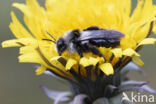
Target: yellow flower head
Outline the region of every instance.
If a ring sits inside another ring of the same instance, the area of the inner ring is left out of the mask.
[[[36,71],[37,75],[41,74],[45,71],[48,70],[61,77],[71,81],[76,82],[75,74],[78,74],[84,77],[88,77],[95,81],[97,75],[103,74],[107,76],[111,75],[120,70],[132,60],[137,64],[142,66],[144,64],[140,58],[140,56],[137,52],[141,49],[143,45],[148,44],[155,44],[156,40],[155,38],[148,38],[152,31],[156,32],[155,20],[156,12],[156,6],[152,4],[152,0],[139,0],[133,12],[132,11],[131,4],[132,0],[46,0],[46,4],[45,8],[41,7],[36,0],[26,0],[26,4],[15,3],[12,5],[20,10],[24,13],[24,22],[27,28],[22,25],[13,12],[11,12],[12,21],[10,25],[10,28],[16,38],[16,39],[5,41],[2,44],[3,47],[13,47],[17,46],[20,47],[20,52],[19,61],[24,62],[37,63],[41,65]],[[120,32],[124,34],[120,41],[120,45],[114,48],[98,47],[97,48],[103,56],[101,57],[90,52],[84,52],[81,58],[76,52],[72,53],[67,51],[60,56],[58,54],[55,48],[55,44],[54,42],[43,40],[44,39],[54,40],[48,33],[50,33],[57,40],[64,35],[67,31],[77,29],[81,31],[92,26],[96,26],[102,29],[112,29]]]

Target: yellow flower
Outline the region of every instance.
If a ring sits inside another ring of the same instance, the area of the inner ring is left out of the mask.
[[[11,12],[12,21],[10,25],[10,28],[14,35],[16,39],[5,41],[2,44],[3,47],[20,47],[20,52],[19,61],[24,62],[37,63],[41,65],[36,71],[37,75],[41,75],[44,71],[48,70],[61,77],[74,82],[77,82],[73,75],[78,74],[84,77],[90,76],[92,79],[95,75],[94,71],[97,71],[98,75],[103,72],[107,77],[115,72],[120,70],[131,61],[133,61],[139,65],[143,65],[143,61],[140,59],[140,55],[137,52],[141,49],[143,45],[148,44],[155,44],[156,40],[155,38],[148,38],[152,31],[156,33],[156,26],[154,22],[156,14],[156,6],[152,4],[152,0],[139,0],[136,7],[132,13],[131,4],[132,0],[46,0],[46,7],[44,8],[40,6],[36,0],[26,0],[26,4],[15,3],[12,5],[20,10],[24,13],[24,22],[27,28],[22,25],[13,12]],[[64,35],[64,33],[70,30],[76,29],[83,30],[91,26],[97,26],[104,29],[113,29],[119,31],[125,35],[121,40],[120,45],[115,48],[109,48],[101,47],[97,49],[102,53],[103,57],[97,56],[91,53],[84,53],[84,57],[80,58],[77,53],[64,52],[62,56],[58,56],[58,54],[55,49],[55,45],[53,42],[42,40],[43,39],[53,39],[47,33],[47,32],[53,35],[57,40]]]

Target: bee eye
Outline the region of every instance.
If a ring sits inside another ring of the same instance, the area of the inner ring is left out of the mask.
[[[64,40],[61,38],[60,38],[57,43],[57,47],[60,48],[64,46],[65,44]]]
[[[58,54],[60,55],[66,50],[66,46],[67,47],[63,38],[60,38],[57,42],[56,46],[58,51]]]

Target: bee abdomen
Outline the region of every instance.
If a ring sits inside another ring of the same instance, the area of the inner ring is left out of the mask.
[[[116,39],[104,40],[106,39],[96,39],[92,40],[89,40],[90,44],[94,45],[98,47],[106,47],[107,48],[112,47],[113,48],[118,46],[119,44],[120,46],[120,40]]]

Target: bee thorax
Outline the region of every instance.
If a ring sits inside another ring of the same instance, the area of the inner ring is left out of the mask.
[[[67,51],[70,52],[76,52],[76,50],[74,44],[75,43],[69,43],[67,47]]]

